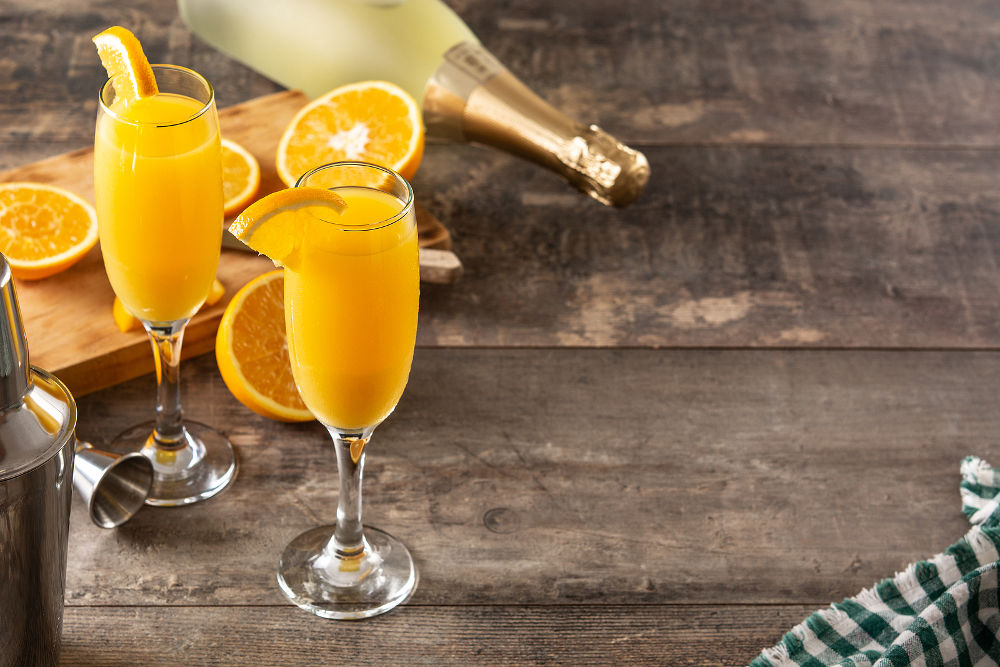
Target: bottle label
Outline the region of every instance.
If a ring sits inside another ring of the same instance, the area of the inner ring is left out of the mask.
[[[507,69],[480,44],[473,42],[460,42],[446,51],[439,66],[427,83],[422,104],[425,124],[429,132],[445,138],[464,140],[462,124],[462,112],[471,94],[486,82]]]
[[[495,57],[479,44],[468,42],[462,42],[452,47],[445,53],[442,65],[434,76],[441,76],[453,82],[449,89],[466,101],[474,88],[486,82],[495,75],[506,69]]]

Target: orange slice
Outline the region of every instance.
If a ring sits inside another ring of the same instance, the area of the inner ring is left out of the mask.
[[[93,37],[100,59],[114,85],[116,95],[125,99],[127,104],[135,99],[155,95],[158,91],[153,72],[145,56],[139,41],[129,30],[119,26],[113,26]]]
[[[113,302],[112,314],[115,324],[123,333],[140,328],[141,322],[126,309],[124,305],[116,295]]]
[[[239,215],[228,228],[231,233],[252,249],[268,257],[278,265],[287,264],[297,246],[297,241],[301,236],[302,219],[295,213],[308,208],[321,207],[325,215],[339,215],[346,206],[345,200],[339,195],[327,189],[311,187],[302,187],[280,190],[270,194],[252,204]]]
[[[276,420],[294,422],[308,421],[314,418],[300,398],[293,379],[286,341],[283,307],[283,271],[277,270],[258,276],[238,291],[224,312],[216,337],[216,356],[220,372],[226,385],[237,399],[254,412]]]
[[[228,217],[240,211],[251,202],[256,195],[260,185],[260,171],[259,164],[255,157],[243,147],[235,142],[222,138],[222,145],[223,188],[224,200],[224,216]]]
[[[36,183],[20,182],[0,184],[0,250],[6,257],[15,277],[28,280],[41,279],[67,269],[82,258],[97,242],[98,232],[96,213],[90,204],[74,194],[58,187]]]
[[[216,278],[213,282],[208,295],[203,305],[203,306],[211,306],[217,303],[225,293],[225,286]]]
[[[289,188],[306,172],[323,164],[347,160],[370,162],[391,168],[407,179],[411,179],[419,166],[424,148],[424,133],[419,106],[409,94],[394,84],[380,81],[365,81],[339,87],[310,103],[295,116],[281,138],[275,163],[280,177]]]
[[[113,304],[112,313],[116,326],[124,333],[138,328],[142,325],[138,318],[131,314],[116,295]],[[216,278],[213,282],[202,308],[211,306],[218,302],[225,293],[225,286]]]
[[[208,295],[202,307],[215,305],[222,297],[225,293],[225,287],[217,278],[214,279]]]

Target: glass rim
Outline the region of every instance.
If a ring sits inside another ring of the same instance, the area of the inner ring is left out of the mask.
[[[152,127],[167,128],[187,124],[199,118],[215,105],[215,93],[214,88],[207,78],[194,70],[183,66],[167,64],[151,64],[150,67],[154,69],[162,69],[179,71],[198,79],[205,85],[208,92],[208,98],[198,110],[188,117],[181,120],[167,123],[152,121],[137,121],[124,118],[112,110],[105,101],[105,93],[109,87],[113,87],[113,80],[110,76],[101,86],[98,97],[100,111],[106,114],[118,122],[138,127]]]
[[[298,178],[293,187],[322,187],[320,186],[306,186],[305,181],[311,176],[319,172],[336,167],[363,167],[383,172],[394,178],[405,186],[406,198],[400,211],[389,217],[368,224],[353,226],[319,218],[323,222],[329,224],[339,231],[352,232],[360,232],[373,231],[386,228],[404,219],[413,208],[415,199],[411,184],[395,170],[378,164],[361,161],[346,160],[323,164],[311,169]],[[325,189],[335,190],[337,186]]]

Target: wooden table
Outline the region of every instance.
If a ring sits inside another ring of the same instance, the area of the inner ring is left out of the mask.
[[[431,144],[415,182],[418,198],[450,228],[467,273],[455,286],[423,286],[417,351],[410,382],[397,411],[372,441],[365,485],[367,520],[405,539],[420,566],[420,586],[408,605],[365,623],[341,623],[315,618],[286,603],[273,578],[279,551],[299,531],[333,517],[337,492],[333,456],[319,425],[282,425],[250,414],[225,389],[211,354],[184,363],[186,416],[220,427],[236,444],[242,469],[232,488],[213,500],[181,510],[147,508],[120,530],[98,530],[74,501],[62,656],[66,665],[195,664],[745,664],[804,616],[946,548],[967,530],[958,495],[960,459],[974,453],[999,463],[1000,394],[1000,12],[985,2],[776,0],[737,2],[607,0],[449,0],[487,46],[528,84],[570,115],[596,123],[647,154],[653,174],[645,196],[624,210],[609,209],[574,193],[554,176],[509,156],[471,146]],[[0,168],[10,168],[91,143],[100,70],[88,37],[113,22],[139,33],[151,60],[191,65],[215,82],[221,107],[279,90],[278,86],[212,50],[188,32],[171,2],[51,1],[0,6]],[[153,379],[147,376],[80,398],[79,434],[99,443],[152,412]]]

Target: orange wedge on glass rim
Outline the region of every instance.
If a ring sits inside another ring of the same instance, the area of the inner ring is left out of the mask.
[[[283,311],[283,270],[277,270],[258,276],[238,291],[224,312],[216,337],[216,357],[221,376],[233,395],[249,409],[268,418],[290,422],[310,421],[314,418],[302,401],[295,386],[288,354]]]
[[[280,140],[276,158],[276,168],[281,179],[289,187],[293,186],[299,177],[316,166],[341,161],[364,161],[391,168],[408,180],[414,176],[422,158],[424,147],[424,132],[419,105],[408,93],[394,84],[382,81],[364,81],[341,86],[318,98],[300,110],[290,123]]]
[[[101,61],[113,83],[116,95],[125,99],[127,103],[139,98],[155,95],[158,90],[153,72],[138,40],[129,30],[120,26],[114,26],[105,30],[92,38]]]
[[[293,260],[298,241],[302,236],[302,225],[306,223],[300,213],[312,208],[319,208],[324,216],[339,215],[347,205],[342,197],[331,190],[313,187],[302,187],[280,190],[270,194],[253,203],[236,218],[229,227],[230,232],[253,250],[268,257],[278,266],[289,265]]]

